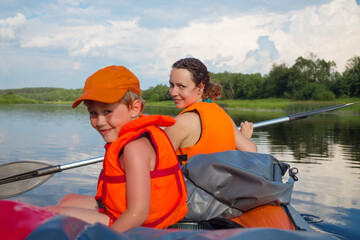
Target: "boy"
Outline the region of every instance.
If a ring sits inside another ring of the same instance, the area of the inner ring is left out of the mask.
[[[175,121],[172,117],[156,115],[149,116],[141,115],[144,105],[140,96],[141,92],[138,79],[135,75],[123,66],[110,66],[96,72],[86,80],[83,93],[73,104],[73,108],[77,107],[83,100],[89,111],[91,125],[99,132],[105,141],[106,154],[103,163],[103,168],[99,178],[96,197],[74,194],[67,195],[55,206],[47,207],[58,213],[75,217],[90,223],[99,222],[109,226],[117,231],[122,232],[138,226],[144,226],[158,228],[164,228],[175,223],[183,218],[187,212],[186,197],[186,188],[176,155],[171,143],[164,132],[157,126],[166,127],[174,125]]]

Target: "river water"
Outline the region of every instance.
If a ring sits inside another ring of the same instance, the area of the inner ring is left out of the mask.
[[[335,112],[316,115],[308,118],[288,123],[284,123],[255,129],[253,139],[258,146],[259,152],[271,154],[279,160],[299,169],[298,180],[295,184],[292,200],[292,204],[299,213],[303,215],[308,222],[315,230],[331,233],[341,239],[360,239],[360,173],[360,115],[340,115]],[[83,107],[73,110],[70,105],[38,104],[40,105],[0,105],[0,164],[16,161],[40,161],[55,165],[69,163],[104,155],[103,141],[100,135],[90,127],[87,110]],[[42,206],[55,204],[62,196],[68,193],[95,194],[98,173],[101,168],[101,163],[74,169],[55,174],[50,180],[38,187],[13,199],[19,200]],[[227,110],[237,124],[245,120],[256,122],[282,117],[293,113]],[[157,107],[146,107],[144,113],[175,115],[179,112],[175,108]]]

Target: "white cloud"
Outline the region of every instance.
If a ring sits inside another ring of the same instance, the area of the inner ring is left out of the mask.
[[[24,15],[20,13],[19,13],[14,17],[10,17],[4,20],[0,20],[0,39],[3,40],[12,40],[16,39],[16,31],[20,28],[26,24],[26,19]]]
[[[82,63],[80,62],[74,62],[73,64],[73,68],[74,70],[78,70],[81,69]]]
[[[54,49],[61,48],[66,49],[70,56],[112,56],[117,49],[121,49],[125,51],[131,51],[132,47],[137,45],[141,41],[140,36],[146,29],[142,31],[139,27],[136,19],[128,21],[110,21],[104,24],[89,25],[83,26],[53,26],[51,32],[47,31],[40,36],[37,36],[23,41],[20,47],[27,48],[47,48]]]
[[[242,68],[247,70],[249,72],[254,73],[258,72],[263,73],[268,73],[270,70],[272,66],[273,60],[274,62],[278,58],[279,54],[277,50],[273,41],[270,41],[268,36],[260,36],[257,41],[258,47],[256,50],[248,51],[244,60],[242,64]]]
[[[360,54],[360,10],[354,1],[337,0],[327,4],[309,7],[304,10],[278,14],[261,13],[229,18],[225,17],[216,22],[211,24],[194,22],[184,29],[177,30],[173,36],[167,39],[163,51],[168,51],[167,57],[171,59],[183,57],[187,54],[191,54],[202,59],[214,62],[218,55],[227,57],[227,61],[220,62],[213,67],[227,66],[229,71],[248,72],[258,66],[257,70],[266,74],[273,62],[285,62],[290,66],[298,56],[304,56],[311,52],[315,53],[318,57],[330,61],[334,60],[338,65],[338,70],[343,71],[347,60],[356,54]],[[256,59],[245,59],[247,53],[261,50],[261,46],[256,43],[260,36],[267,36],[273,42],[278,53],[271,58],[265,50],[260,54],[266,54]]]
[[[360,55],[360,8],[356,5],[355,1],[341,0],[335,0],[328,4],[316,7],[309,7],[304,10],[291,12],[288,17],[290,23],[288,31],[284,31],[280,29],[272,34],[270,38],[274,41],[279,52],[282,60],[290,64],[299,56],[303,56],[309,52],[313,52],[320,58],[330,61],[334,60],[338,66],[338,70],[343,71],[347,60],[356,54]]]
[[[76,2],[64,0],[35,11],[41,13],[27,20],[23,14],[18,14],[14,17],[0,20],[0,37],[6,40],[16,40],[21,44],[18,53],[22,50],[36,54],[40,53],[66,62],[68,67],[75,70],[95,71],[99,66],[103,67],[107,64],[122,64],[141,74],[145,79],[167,82],[171,64],[180,58],[191,56],[197,57],[206,63],[210,71],[217,72],[226,71],[248,73],[258,72],[267,73],[270,69],[273,62],[292,64],[297,57],[313,52],[320,58],[337,63],[339,71],[343,71],[346,61],[360,51],[360,9],[353,0],[337,0],[290,11],[267,12],[263,9],[256,12],[250,11],[232,10],[231,15],[217,14],[210,15],[210,7],[206,17],[202,16],[189,20],[184,18],[184,23],[176,27],[169,27],[175,24],[158,24],[147,26],[141,13],[129,16],[117,15],[107,6],[100,8],[93,5],[83,6]],[[147,11],[152,14],[160,11],[155,9],[142,10],[142,14]],[[6,68],[11,72],[11,65]]]
[[[287,14],[276,14],[261,13],[231,17],[222,17],[211,22],[192,21],[187,27],[176,29],[149,29],[139,26],[137,18],[126,21],[118,21],[114,20],[94,25],[68,26],[54,26],[52,32],[46,32],[39,36],[35,36],[23,42],[21,46],[25,48],[65,48],[70,56],[91,56],[114,57],[131,60],[155,58],[165,58],[157,64],[162,64],[190,54],[203,60],[212,61],[215,67],[227,66],[229,71],[246,71],[251,68],[250,61],[244,62],[247,53],[256,50],[259,46],[257,42],[260,36],[268,36],[274,43],[280,55],[280,59],[291,63],[298,57],[312,51],[320,57],[330,60],[338,60],[343,65],[353,52],[353,48],[360,35],[360,29],[358,25],[360,21],[359,9],[355,2],[351,4],[345,0],[337,0],[321,6],[309,7],[304,10],[291,12]],[[266,56],[260,63],[269,66],[269,61],[277,61]],[[226,58],[226,62],[217,62],[216,60],[219,55]],[[289,29],[284,29],[285,25],[289,25]],[[259,58],[254,64],[259,64]],[[157,68],[164,68],[164,65]]]
[[[194,22],[189,27],[177,31],[175,35],[171,38],[166,40],[166,45],[170,48],[174,45],[178,47],[175,51],[174,58],[179,58],[179,55],[183,57],[188,53],[203,60],[213,61],[215,67],[220,69],[224,66],[228,67],[227,71],[247,71],[242,64],[248,52],[258,48],[257,40],[261,36],[270,34],[271,22],[275,23],[279,21],[279,17],[266,14],[255,14],[236,17],[223,17],[216,22],[211,24]],[[221,63],[217,61],[219,55],[222,56]],[[168,51],[165,47],[164,51]]]

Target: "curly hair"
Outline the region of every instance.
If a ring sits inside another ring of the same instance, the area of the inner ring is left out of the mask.
[[[200,83],[204,83],[204,91],[202,97],[204,99],[210,98],[211,99],[216,99],[221,97],[222,89],[221,85],[211,82],[210,78],[210,74],[208,71],[206,66],[199,60],[195,58],[184,58],[175,62],[172,66],[172,68],[181,69],[185,69],[189,71],[196,86],[200,86]]]

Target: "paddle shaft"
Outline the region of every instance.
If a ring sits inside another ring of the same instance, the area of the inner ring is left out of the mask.
[[[79,167],[84,166],[91,164],[96,163],[103,161],[103,157],[96,157],[98,158],[93,158],[85,160],[75,162],[62,165],[56,165],[42,168],[28,172],[12,176],[6,178],[0,179],[0,185],[8,183],[27,179],[46,175],[50,175],[56,173],[66,170]]]
[[[89,159],[76,162],[72,163],[65,164],[60,166],[61,170],[66,170],[79,167],[81,166],[90,165],[90,164],[102,162],[104,158],[103,156],[99,157]]]
[[[305,118],[309,116],[314,115],[320,113],[326,112],[338,109],[344,107],[352,105],[357,103],[346,103],[348,104],[343,104],[319,109],[308,111],[294,114],[284,117],[274,119],[260,122],[258,123],[254,123],[253,127],[256,128],[267,126],[280,123],[293,121]],[[241,128],[239,125],[238,129],[240,130]]]

